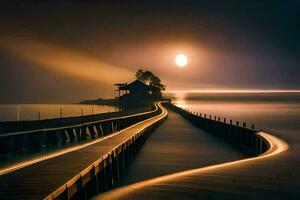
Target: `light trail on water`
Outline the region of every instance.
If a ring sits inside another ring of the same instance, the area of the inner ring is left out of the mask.
[[[259,132],[258,134],[268,141],[271,147],[264,153],[256,157],[248,158],[230,162],[203,167],[184,171],[171,174],[135,183],[122,187],[109,191],[97,197],[96,199],[121,199],[123,195],[128,195],[138,190],[144,189],[147,187],[158,184],[162,184],[168,181],[171,181],[178,178],[182,178],[186,176],[191,176],[197,174],[215,170],[220,170],[226,168],[230,168],[237,167],[242,164],[246,164],[250,162],[253,162],[274,156],[288,150],[290,146],[286,142],[270,134],[265,132]]]

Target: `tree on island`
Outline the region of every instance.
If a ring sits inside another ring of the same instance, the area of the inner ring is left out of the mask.
[[[165,90],[165,85],[162,84],[160,78],[156,76],[150,71],[144,71],[143,69],[139,69],[136,73],[135,75],[137,79],[148,85],[157,87],[161,90]]]

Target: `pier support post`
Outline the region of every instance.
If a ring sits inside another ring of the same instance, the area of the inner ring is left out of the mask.
[[[86,140],[87,138],[87,134],[86,133],[87,127],[86,126],[82,126],[81,131],[81,138],[80,136],[81,140]]]
[[[94,125],[90,125],[92,126],[88,126],[89,132],[92,139],[96,138],[95,137],[95,133],[96,134],[94,129]]]

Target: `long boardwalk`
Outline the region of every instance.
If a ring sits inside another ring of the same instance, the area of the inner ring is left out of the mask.
[[[175,173],[172,172],[165,176],[159,176],[115,189],[99,195],[96,199],[187,199],[300,199],[299,182],[299,177],[297,172],[293,171],[283,170],[289,168],[288,163],[283,161],[287,160],[288,151],[274,156],[262,156],[257,158],[245,159],[243,161],[227,162],[228,164],[213,165],[206,167],[200,164],[196,169],[190,170],[185,170]],[[199,154],[199,158],[195,158],[194,162],[199,164],[202,158]],[[275,152],[281,148],[287,148],[279,142],[278,149],[274,149]],[[171,119],[170,125],[175,123],[177,117]],[[182,131],[181,126],[177,126],[174,130]],[[191,144],[187,143],[185,148],[189,148]],[[173,149],[178,149],[176,144]],[[185,132],[191,132],[187,128]],[[139,168],[133,165],[133,169]],[[205,149],[210,150],[207,145]],[[295,174],[293,177],[288,174]],[[184,139],[181,144],[184,145]],[[191,161],[191,158],[185,158]],[[166,130],[162,126],[161,129]],[[155,137],[155,133],[151,136]]]
[[[0,176],[0,199],[42,199],[46,197],[57,189],[94,162],[105,155],[117,146],[123,143],[154,123],[159,121],[165,117],[167,113],[164,109],[162,114],[141,122],[120,132],[115,134],[111,137],[91,145],[75,151],[61,155],[57,157],[43,161],[4,175]]]

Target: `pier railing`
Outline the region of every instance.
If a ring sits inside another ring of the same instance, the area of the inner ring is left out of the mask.
[[[254,129],[254,125],[248,128],[245,122],[241,124],[237,120],[234,125],[233,120],[228,120],[225,118],[221,119],[220,117],[214,116],[193,112],[179,107],[171,103],[167,103],[166,106],[180,114],[191,122],[197,126],[234,145],[240,148],[253,155],[258,155],[263,153],[267,151],[270,146],[269,142],[259,135],[257,130]]]
[[[131,160],[148,137],[158,125],[162,123],[167,116],[167,110],[158,103],[157,111],[151,112],[156,114],[150,114],[154,117],[152,122],[146,125],[139,131],[133,134],[133,136],[128,138],[120,144],[116,145],[113,149],[91,164],[63,185],[53,192],[47,196],[44,200],[58,200],[81,199],[86,200],[99,193],[104,192],[112,188],[117,181],[125,171],[126,167]]]
[[[14,132],[12,133],[0,134],[0,155],[4,155],[18,152],[23,151],[34,151],[39,149],[43,147],[56,146],[64,146],[64,145],[76,142],[82,142],[91,139],[102,137],[130,126],[134,124],[144,120],[152,117],[161,113],[162,111],[155,104],[155,109],[151,111],[126,116],[107,119],[78,124],[76,125],[67,126],[52,128],[41,129],[28,131]]]
[[[83,111],[81,115],[74,116],[70,116],[66,115],[56,116],[59,118],[50,118],[52,117],[45,119],[40,119],[40,117],[34,120],[7,121],[0,121],[0,134],[4,134],[14,132],[28,131],[32,130],[41,129],[53,128],[65,126],[69,126],[96,121],[111,118],[115,118],[140,113],[146,112],[155,109],[154,105],[153,108],[145,107],[137,108],[133,109],[114,112],[97,113],[93,113],[87,116],[87,113],[83,113]],[[1,116],[1,110],[0,113]],[[38,115],[38,113],[35,114]]]

